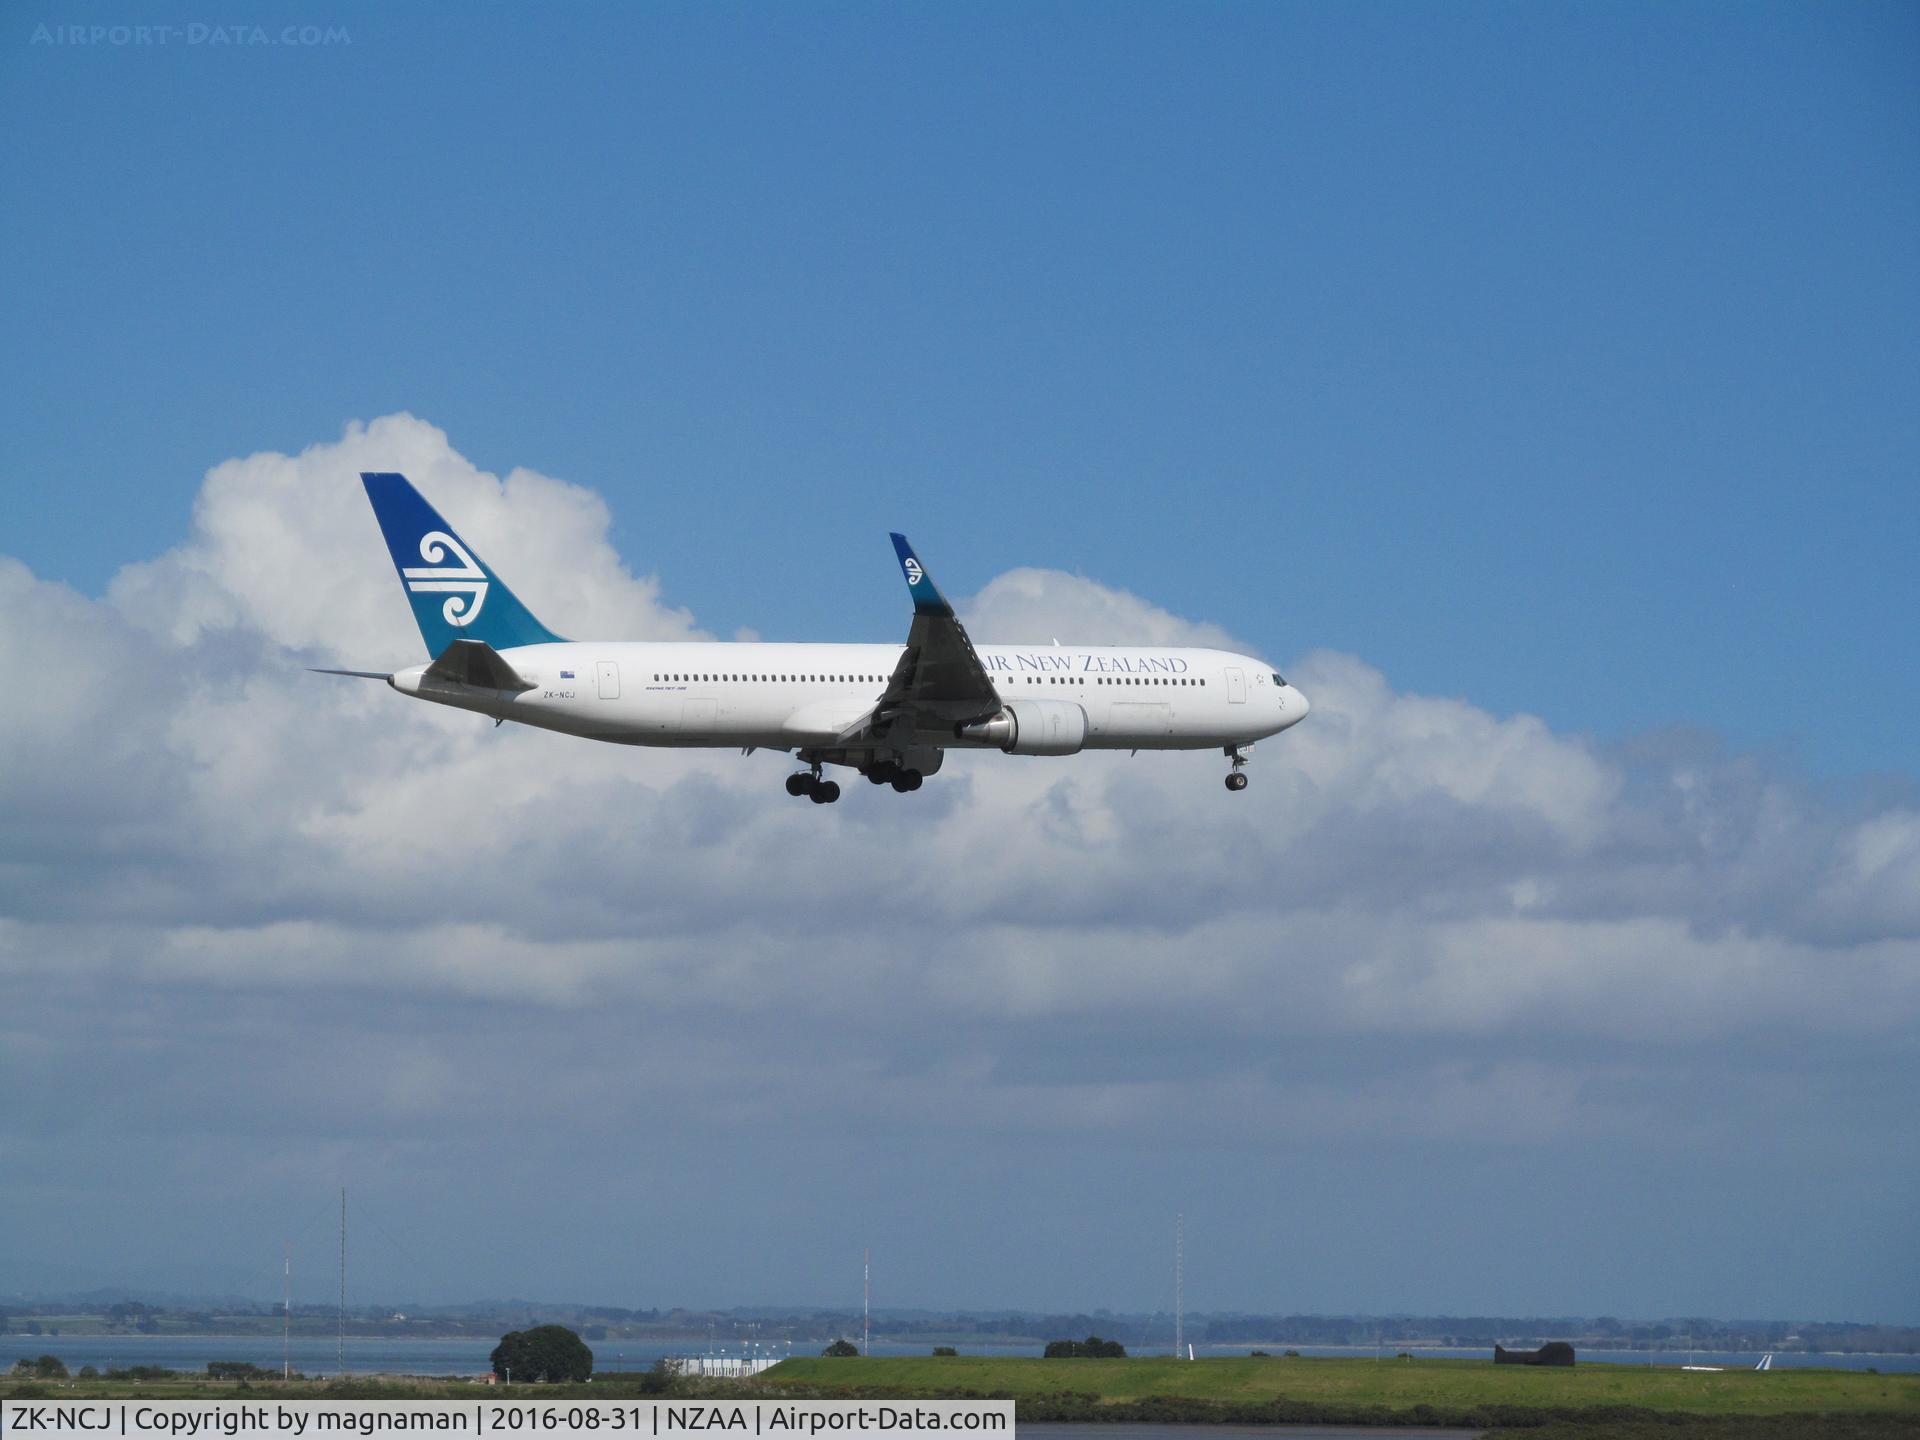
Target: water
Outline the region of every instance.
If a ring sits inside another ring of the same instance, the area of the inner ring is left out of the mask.
[[[200,1371],[211,1361],[249,1362],[279,1372],[284,1350],[280,1336],[74,1335],[13,1335],[0,1336],[0,1366],[44,1354],[57,1355],[72,1372],[89,1363],[100,1370],[141,1365]],[[485,1374],[490,1368],[488,1356],[497,1339],[412,1339],[381,1337],[346,1338],[346,1368],[353,1373],[410,1373],[434,1375]],[[337,1338],[294,1337],[290,1346],[293,1370],[311,1376],[339,1374],[339,1347]]]
[[[90,1364],[101,1370],[146,1365],[201,1371],[209,1361],[246,1361],[277,1372],[283,1355],[279,1336],[9,1335],[0,1336],[0,1370],[19,1359],[54,1353],[73,1371]],[[489,1355],[498,1337],[454,1338],[347,1337],[346,1368],[353,1374],[480,1375],[490,1370]],[[710,1353],[703,1338],[675,1342],[589,1341],[599,1370],[644,1371],[664,1356]],[[1602,1351],[1580,1350],[1578,1363],[1676,1366],[1689,1363],[1751,1369],[1760,1355],[1701,1351]],[[1857,1370],[1873,1367],[1885,1373],[1920,1373],[1920,1355],[1802,1354],[1775,1352],[1775,1369],[1816,1366]],[[339,1373],[339,1342],[333,1337],[295,1337],[291,1347],[293,1368],[309,1376],[331,1376]],[[1490,1359],[1491,1347],[1462,1349],[1407,1347],[1417,1357]],[[958,1345],[963,1354],[1039,1355],[1040,1345]],[[874,1343],[875,1356],[927,1355],[932,1343],[909,1344]],[[1371,1348],[1301,1346],[1302,1355],[1366,1357],[1377,1353]],[[1201,1359],[1245,1355],[1249,1347],[1200,1348]],[[819,1341],[794,1346],[791,1353],[811,1356],[824,1347]],[[1075,1426],[1074,1436],[1093,1440],[1086,1426]],[[763,1348],[762,1353],[788,1354],[783,1345]],[[1398,1347],[1390,1347],[1380,1363],[1391,1364]],[[736,1345],[712,1353],[741,1354]]]
[[[20,1359],[55,1354],[73,1371],[90,1364],[102,1371],[139,1365],[198,1371],[212,1361],[249,1362],[277,1372],[282,1366],[283,1344],[278,1335],[42,1335],[0,1334],[0,1371]],[[351,1374],[480,1375],[490,1371],[490,1354],[499,1337],[417,1338],[348,1336],[345,1341],[345,1367]],[[661,1357],[709,1354],[741,1355],[738,1345],[711,1348],[704,1337],[670,1341],[589,1341],[597,1370],[638,1372],[650,1369]],[[334,1376],[340,1372],[340,1342],[336,1337],[294,1337],[290,1346],[292,1369],[309,1377]],[[876,1356],[925,1355],[932,1346],[874,1343],[870,1352]],[[809,1342],[800,1346],[762,1346],[759,1355],[818,1355],[825,1342]],[[1039,1355],[1041,1346],[967,1346],[970,1354]]]

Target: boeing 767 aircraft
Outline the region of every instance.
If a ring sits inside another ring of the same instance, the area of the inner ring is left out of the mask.
[[[327,670],[323,673],[377,678],[408,696],[587,738],[646,746],[767,748],[794,753],[804,767],[786,779],[788,793],[823,805],[839,799],[840,786],[821,772],[838,764],[902,793],[918,789],[953,747],[1030,756],[1068,756],[1083,750],[1221,749],[1231,762],[1224,784],[1233,792],[1246,788],[1246,749],[1306,718],[1309,701],[1270,667],[1248,656],[1208,648],[975,645],[903,535],[891,536],[915,609],[905,645],[872,644],[568,641],[546,629],[400,473],[366,473],[361,476],[432,660],[398,672]]]

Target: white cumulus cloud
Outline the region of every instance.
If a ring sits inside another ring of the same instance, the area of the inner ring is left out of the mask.
[[[1368,1045],[1471,1046],[1475,1066],[1426,1052],[1402,1078],[1425,1091],[1421,1112],[1388,1128],[1459,1135],[1462,1098],[1591,1046],[1653,1046],[1673,1055],[1732,1036],[1883,1039],[1920,1019],[1920,819],[1900,806],[1846,812],[1753,759],[1693,745],[1611,747],[1459,699],[1406,694],[1358,657],[1315,652],[1294,668],[1315,706],[1310,722],[1258,748],[1251,791],[1229,796],[1219,755],[1087,755],[1064,761],[959,755],[918,795],[854,786],[831,810],[788,802],[777,757],[603,747],[418,705],[373,684],[308,675],[308,662],[381,665],[415,658],[420,646],[356,477],[361,469],[404,469],[550,625],[567,634],[676,638],[698,634],[694,620],[613,551],[600,498],[530,470],[482,473],[427,422],[395,414],[301,452],[234,458],[207,473],[185,544],[125,569],[92,600],[0,559],[0,663],[13,676],[62,671],[62,685],[17,687],[0,715],[1,975],[99,984],[88,1003],[46,1016],[55,1029],[139,996],[255,997],[304,1023],[311,997],[510,1008],[520,1016],[628,1013],[658,1055],[659,1027],[730,1061],[647,1072],[676,1102],[762,1116],[798,1105],[807,1078],[770,1084],[750,1057],[778,1053],[826,1086],[850,1082],[837,1052],[863,1045],[900,1095],[974,1076],[979,1127],[1039,1105],[1056,1125],[1110,1126],[1115,1110],[1174,1118],[1169,1085],[1282,1103],[1302,1082],[1268,1074],[1269,1048],[1334,1035]],[[1231,645],[1228,633],[1092,579],[1030,568],[994,578],[965,609],[977,634]],[[1133,1075],[1122,1088],[1012,1074],[1025,1047],[1043,1044],[1101,1074],[1142,1034],[1180,1050],[1177,1073]],[[1577,1125],[1592,1089],[1569,1069],[1500,1132],[1528,1136]],[[1317,1102],[1366,1125],[1395,1081],[1328,1073],[1310,1080]],[[456,1103],[441,1054],[425,1038],[387,1089],[421,1076],[416,1118]],[[773,1036],[801,1021],[817,1043],[800,1058]]]

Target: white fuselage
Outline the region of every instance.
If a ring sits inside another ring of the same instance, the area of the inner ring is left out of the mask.
[[[796,749],[833,745],[873,709],[902,658],[901,645],[690,642],[565,642],[505,649],[499,653],[532,688],[519,693],[437,685],[420,666],[393,674],[391,684],[403,693],[535,726],[614,743],[660,746],[727,746]],[[1297,724],[1308,712],[1307,700],[1269,666],[1247,656],[1211,649],[1156,647],[977,646],[977,652],[1001,700],[1053,700],[1079,705],[1086,713],[1085,749],[1202,749],[1248,744]],[[956,748],[985,748],[944,731],[916,733],[916,743]]]

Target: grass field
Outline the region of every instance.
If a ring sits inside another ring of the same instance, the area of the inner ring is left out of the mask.
[[[1288,1401],[1339,1409],[1411,1410],[1419,1405],[1455,1413],[1501,1406],[1566,1411],[1617,1406],[1692,1415],[1757,1416],[1806,1413],[1903,1415],[1920,1422],[1920,1375],[1880,1375],[1827,1369],[1704,1372],[1599,1364],[1560,1368],[1496,1366],[1489,1360],[1306,1358],[1063,1360],[961,1356],[938,1358],[792,1358],[760,1377],[767,1389],[856,1387],[916,1396],[955,1391],[1023,1397],[1068,1392],[1096,1395],[1102,1404],[1175,1398],[1243,1407]]]
[[[145,1381],[0,1381],[0,1398],[438,1399],[568,1401],[648,1398],[685,1399],[990,1396],[1016,1399],[1019,1421],[1277,1424],[1455,1425],[1477,1429],[1526,1429],[1549,1440],[1896,1440],[1920,1436],[1920,1375],[1821,1369],[1705,1372],[1595,1364],[1560,1370],[1498,1365],[1480,1360],[1311,1358],[1060,1360],[990,1357],[790,1359],[750,1382],[674,1381],[671,1395],[659,1395],[660,1376],[603,1374],[587,1385],[486,1387],[442,1379],[389,1377],[244,1386],[187,1376]]]

